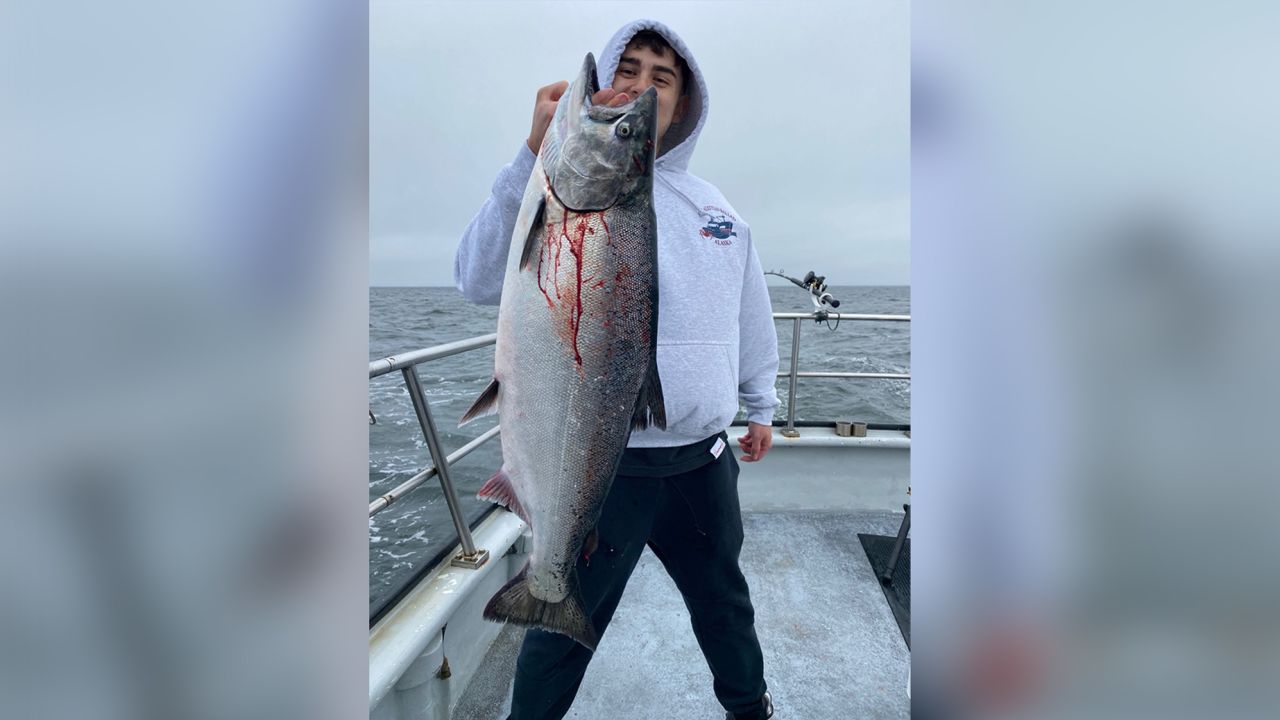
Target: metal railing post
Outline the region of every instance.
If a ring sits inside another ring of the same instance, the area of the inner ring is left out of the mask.
[[[418,473],[394,489],[371,502],[369,508],[369,516],[372,517],[403,497],[410,492],[423,484],[439,471],[434,466],[428,469]],[[464,457],[489,440],[499,434],[501,426],[495,426],[452,453],[447,457],[447,463],[450,468]]]
[[[795,405],[799,350],[801,326],[801,318],[797,317],[793,322],[793,332],[789,378],[787,424],[781,433],[784,437],[793,438],[800,436],[795,427]]]
[[[462,553],[452,559],[451,564],[459,567],[478,568],[488,560],[488,551],[483,549],[477,551],[469,528],[462,515],[454,487],[449,476],[448,460],[440,445],[433,419],[416,373],[416,364],[402,368],[402,373],[429,450],[440,480],[445,499],[462,546]]]

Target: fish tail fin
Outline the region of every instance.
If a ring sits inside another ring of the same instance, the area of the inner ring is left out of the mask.
[[[645,429],[651,425],[660,429],[666,430],[665,404],[662,387],[657,366],[656,358],[652,358],[645,379],[641,386],[638,400],[633,414],[632,423],[632,429]]]
[[[486,619],[534,627],[566,635],[593,651],[597,648],[599,638],[590,619],[584,609],[583,599],[575,578],[569,593],[562,601],[555,603],[547,602],[534,597],[530,591],[527,579],[529,568],[528,564],[492,597],[485,609],[483,614]]]

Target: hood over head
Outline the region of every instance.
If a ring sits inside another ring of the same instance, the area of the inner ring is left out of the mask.
[[[541,149],[543,167],[553,191],[564,206],[578,212],[604,210],[644,186],[651,172],[654,152],[657,112],[657,90],[651,87],[626,104],[618,107],[599,106],[592,104],[592,96],[598,89],[595,59],[588,52],[578,75],[559,102]]]
[[[698,137],[708,114],[709,98],[704,78],[688,46],[675,32],[660,22],[642,19],[631,22],[623,27],[609,40],[601,54],[598,70],[600,87],[610,87],[621,55],[632,38],[641,30],[651,30],[663,36],[673,48],[689,66],[692,81],[686,91],[689,98],[687,111],[683,120],[671,124],[663,145],[667,149],[656,159],[657,168],[667,167],[680,170],[687,170]]]

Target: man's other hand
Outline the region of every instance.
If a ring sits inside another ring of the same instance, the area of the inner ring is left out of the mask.
[[[737,438],[743,453],[742,460],[746,462],[753,462],[761,459],[770,451],[772,444],[772,430],[770,426],[749,422],[747,429],[747,434]]]
[[[538,153],[548,128],[554,116],[558,101],[568,89],[569,85],[568,81],[561,81],[540,88],[537,93],[530,135],[525,142],[533,154]],[[630,97],[625,93],[621,93],[606,87],[593,95],[592,102],[597,105],[602,104],[615,107],[630,102]]]
[[[599,91],[593,95],[592,100],[593,104],[598,105],[603,104],[610,107],[617,107],[627,103],[631,100],[631,96],[624,92],[619,92],[611,88],[606,88]]]
[[[526,141],[529,148],[534,154],[538,153],[546,132],[554,115],[558,100],[565,92],[569,86],[568,81],[560,81],[540,88],[537,92],[530,135]]]

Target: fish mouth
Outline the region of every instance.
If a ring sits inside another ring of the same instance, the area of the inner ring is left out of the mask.
[[[589,118],[599,120],[599,107],[594,105],[592,98],[600,89],[596,62],[592,53],[588,52],[585,57],[577,79],[573,82],[574,94],[570,99],[572,112],[568,116],[570,126],[569,133],[574,132],[577,125],[582,122],[581,113],[584,108]],[[595,181],[607,180],[584,171],[574,163],[571,157],[564,157],[561,161],[580,177]]]
[[[593,101],[593,97],[600,89],[596,64],[592,54],[588,52],[575,85],[576,90],[573,100],[575,110],[584,110],[586,117],[592,121],[609,124],[629,114],[638,113],[645,115],[650,119],[649,126],[656,126],[657,118],[657,92],[655,88],[650,87],[624,104],[616,106],[596,105]],[[583,170],[569,156],[562,160],[579,176],[586,179],[596,181],[608,180],[608,177],[599,177]],[[582,123],[582,116],[576,112],[570,115],[570,123]]]
[[[598,71],[594,57],[591,53],[587,53],[576,84],[580,88],[575,99],[577,105],[586,109],[588,117],[598,122],[610,122],[637,110],[648,111],[647,105],[652,103],[651,115],[655,124],[657,116],[657,91],[652,86],[620,106],[594,105],[593,96],[601,90],[598,79]]]
[[[620,173],[629,172],[634,161],[625,141],[619,146],[617,138],[611,137],[618,122],[627,115],[639,115],[646,119],[642,123],[648,139],[652,144],[657,114],[657,90],[650,87],[625,104],[615,107],[593,103],[593,97],[600,89],[597,66],[593,54],[587,52],[580,70],[557,111],[557,136],[560,140],[543,158],[553,194],[563,206],[576,212],[598,211],[610,207],[617,198],[608,198],[604,187],[620,185]],[[584,193],[574,186],[582,183],[597,184],[601,187]],[[566,173],[563,177],[554,169],[557,165]],[[577,203],[564,202],[571,196]],[[565,180],[572,184],[558,187]],[[576,208],[574,204],[591,206]],[[634,136],[630,145],[636,145]]]
[[[593,53],[587,52],[579,76],[579,85],[581,95],[579,99],[582,104],[589,107],[593,95],[600,90],[598,76],[598,71]]]

